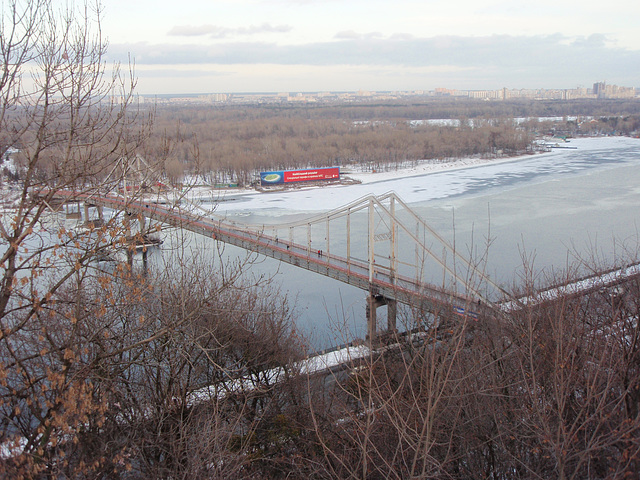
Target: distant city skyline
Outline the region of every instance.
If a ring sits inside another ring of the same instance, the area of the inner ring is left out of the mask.
[[[605,82],[595,82],[591,88],[582,87],[573,89],[510,89],[504,88],[492,90],[462,90],[440,87],[433,90],[393,91],[365,91],[273,92],[240,92],[230,93],[214,92],[163,94],[149,94],[140,96],[141,100],[149,99],[158,104],[232,104],[299,103],[340,103],[382,101],[410,98],[414,101],[420,97],[429,98],[464,98],[480,100],[501,101],[517,99],[552,100],[597,99],[640,99],[640,88],[612,85]]]
[[[109,40],[108,59],[126,64],[130,58],[134,61],[139,94],[186,94],[207,92],[382,91],[432,90],[438,87],[465,90],[510,88],[589,88],[597,81],[640,88],[640,30],[636,27],[640,12],[640,1],[612,0],[606,3],[569,0],[528,2],[452,0],[434,3],[421,0],[189,0],[180,3],[161,0],[109,0],[105,6],[101,33]]]

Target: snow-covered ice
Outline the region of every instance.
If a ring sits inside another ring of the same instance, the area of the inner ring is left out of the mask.
[[[568,145],[576,149],[554,149],[550,152],[509,158],[489,159],[471,158],[442,162],[420,162],[415,167],[376,173],[363,172],[346,174],[362,183],[353,185],[312,186],[264,193],[249,190],[216,192],[213,204],[218,214],[241,215],[278,216],[289,213],[329,211],[371,194],[378,195],[394,190],[406,203],[421,202],[454,196],[489,186],[504,186],[541,174],[563,174],[590,168],[605,168],[609,165],[619,165],[626,149],[630,161],[640,160],[640,139],[624,137],[573,138]]]

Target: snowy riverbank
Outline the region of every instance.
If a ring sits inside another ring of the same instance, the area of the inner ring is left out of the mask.
[[[421,202],[461,194],[488,184],[494,184],[496,179],[508,177],[511,181],[528,178],[542,171],[551,174],[582,168],[586,156],[592,164],[595,158],[602,158],[603,169],[612,149],[624,149],[637,150],[640,157],[640,140],[626,137],[597,137],[572,139],[570,145],[576,149],[557,149],[539,154],[497,159],[470,158],[444,162],[422,162],[413,167],[383,172],[353,172],[345,175],[362,183],[351,185],[309,186],[265,193],[249,190],[216,192],[212,202],[218,213],[240,216],[268,216],[299,212],[316,212],[334,209],[371,194],[379,195],[392,190],[407,202]]]
[[[434,160],[429,160],[417,161],[415,166],[390,170],[381,172],[349,172],[344,175],[362,183],[372,183],[385,181],[402,178],[406,178],[425,175],[433,173],[463,169],[485,165],[492,164],[508,163],[530,158],[535,154],[528,154],[515,157],[483,158],[466,158],[444,161]]]

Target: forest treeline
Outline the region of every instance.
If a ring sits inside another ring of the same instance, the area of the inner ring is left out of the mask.
[[[505,118],[585,116],[598,117],[640,115],[640,101],[632,99],[591,99],[555,100],[510,99],[505,101],[490,101],[464,98],[442,97],[412,97],[404,101],[364,101],[356,103],[296,104],[213,104],[209,106],[187,105],[176,106],[164,105],[160,108],[167,111],[196,110],[216,111],[215,116],[223,116],[230,120],[239,120],[265,118],[334,119],[355,121],[374,120],[400,120],[468,118],[483,118],[487,119]]]
[[[171,181],[179,182],[187,175],[197,173],[208,183],[231,181],[246,185],[254,181],[260,171],[333,166],[352,167],[367,170],[385,170],[408,166],[420,161],[442,161],[467,157],[513,156],[534,150],[533,141],[538,135],[560,133],[566,135],[615,134],[629,134],[640,129],[640,114],[636,113],[638,102],[570,102],[568,110],[553,102],[480,102],[468,101],[441,101],[420,105],[375,104],[297,107],[269,106],[207,106],[157,107],[155,121],[156,134],[149,143],[149,155],[165,155],[164,172]],[[171,140],[171,152],[166,156],[167,138]],[[558,115],[563,119],[546,119],[540,117]],[[449,122],[427,122],[434,119],[449,119]]]
[[[412,310],[402,327],[415,331],[413,337],[391,336],[368,356],[312,376],[303,366],[307,347],[296,329],[293,308],[268,281],[255,284],[244,282],[239,275],[245,264],[234,268],[211,265],[196,259],[183,263],[171,274],[169,269],[142,276],[128,270],[88,278],[55,293],[56,305],[30,321],[31,328],[13,332],[0,343],[0,354],[10,360],[0,379],[0,417],[2,421],[0,475],[9,478],[103,478],[320,479],[541,479],[636,479],[640,466],[640,282],[636,279],[613,289],[472,320],[455,314],[446,306],[431,312]],[[527,281],[517,287],[520,295],[535,292]]]

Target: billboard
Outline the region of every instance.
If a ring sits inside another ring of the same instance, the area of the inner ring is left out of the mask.
[[[260,175],[261,185],[269,185],[284,184],[284,171],[271,171],[269,172],[261,172]]]
[[[325,180],[340,179],[340,167],[329,167],[327,168],[309,169],[301,170],[279,171],[261,172],[261,185],[275,185],[287,183]]]

